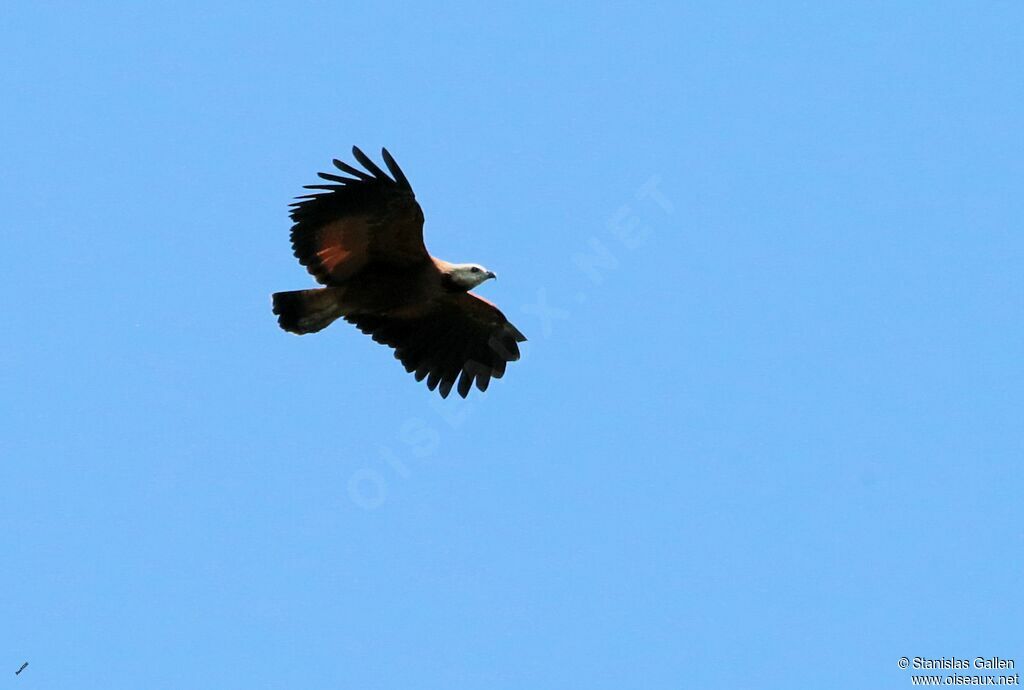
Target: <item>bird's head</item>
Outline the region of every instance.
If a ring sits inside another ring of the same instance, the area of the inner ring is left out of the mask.
[[[453,284],[462,289],[469,290],[489,279],[496,278],[494,273],[477,264],[452,264],[447,272],[449,278]]]

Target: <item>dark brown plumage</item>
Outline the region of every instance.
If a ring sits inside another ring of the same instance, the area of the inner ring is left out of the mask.
[[[422,237],[424,216],[406,177],[385,148],[382,152],[390,177],[357,147],[352,153],[367,172],[335,159],[334,166],[351,177],[322,173],[318,175],[329,184],[307,186],[317,192],[301,197],[292,206],[292,244],[296,258],[325,287],[273,294],[273,308],[282,329],[299,334],[317,332],[342,317],[378,342],[390,346],[408,371],[446,397],[454,386],[463,398],[473,386],[486,391],[491,378],[501,378],[508,362],[519,359],[518,343],[527,340],[493,304],[467,291],[495,274],[477,265],[456,265],[429,256]]]

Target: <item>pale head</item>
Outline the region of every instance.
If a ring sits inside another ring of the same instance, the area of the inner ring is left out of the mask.
[[[446,272],[451,282],[460,288],[467,290],[471,289],[492,278],[496,278],[495,274],[484,267],[477,264],[451,264]]]

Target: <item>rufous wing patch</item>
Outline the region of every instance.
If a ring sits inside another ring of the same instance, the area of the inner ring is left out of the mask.
[[[334,273],[338,266],[353,254],[343,247],[335,245],[323,248],[317,252],[321,264],[327,272]]]
[[[323,271],[335,280],[344,280],[355,274],[367,263],[367,221],[363,218],[345,218],[325,225],[319,230],[316,255]]]

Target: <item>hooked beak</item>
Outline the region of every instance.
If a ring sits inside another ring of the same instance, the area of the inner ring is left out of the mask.
[[[495,279],[497,278],[496,274],[494,272],[488,271],[486,275],[489,277],[487,278]]]

